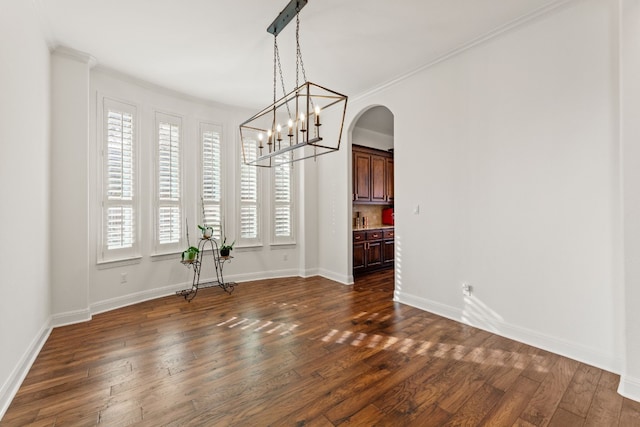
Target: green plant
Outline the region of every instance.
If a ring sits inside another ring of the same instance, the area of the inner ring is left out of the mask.
[[[233,250],[233,246],[235,243],[235,239],[231,244],[227,245],[226,242],[226,237],[225,237],[220,247],[220,250],[229,250],[229,251]]]
[[[199,253],[199,249],[197,247],[191,246],[188,249],[182,253],[182,261],[191,261],[195,260],[195,259]]]
[[[213,228],[205,224],[204,226],[200,225],[198,225],[198,227],[202,232],[203,237],[207,239],[211,237],[213,234]]]

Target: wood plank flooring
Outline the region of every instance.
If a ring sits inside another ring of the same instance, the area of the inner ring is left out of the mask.
[[[170,296],[94,316],[90,322],[54,329],[2,421],[0,426],[304,426],[606,426],[640,426],[640,404],[617,395],[617,375],[410,307],[392,302],[393,277],[390,271],[360,277],[352,288],[319,277],[265,280],[238,284],[232,296],[217,288],[203,290],[190,304],[180,297]]]

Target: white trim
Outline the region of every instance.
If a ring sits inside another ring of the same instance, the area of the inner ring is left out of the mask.
[[[2,419],[37,357],[47,340],[51,332],[50,319],[48,319],[40,329],[23,355],[16,365],[11,373],[0,389],[0,420]]]
[[[190,288],[192,285],[191,281],[178,284],[137,292],[130,294],[109,299],[91,304],[90,309],[92,315],[93,315],[121,308],[147,301],[172,295],[175,295],[175,292],[183,289]]]
[[[97,63],[96,58],[91,55],[87,53],[64,46],[57,46],[52,53],[64,57],[86,64],[92,69]]]
[[[53,315],[51,319],[51,326],[54,328],[74,324],[85,322],[91,320],[92,316],[90,311],[87,307],[87,309],[76,310],[57,314]]]
[[[458,308],[399,291],[395,291],[394,296],[394,301],[415,307],[447,318],[465,324],[511,339],[567,357],[614,373],[620,373],[622,365],[622,359],[604,353],[594,348],[587,347],[578,343],[572,342],[515,325],[494,318],[476,319],[472,321],[464,316],[464,312]]]
[[[622,375],[620,381],[619,386],[617,391],[620,395],[638,402],[640,402],[640,379],[632,377],[626,375]]]
[[[243,284],[239,282],[245,282],[278,278],[298,277],[298,269],[285,269],[281,270],[276,270],[242,274],[226,275],[224,277],[225,282],[238,282],[239,284]],[[214,278],[201,278],[201,282],[216,280]]]
[[[479,36],[441,55],[428,63],[421,66],[413,70],[400,75],[364,92],[351,97],[351,102],[356,102],[393,86],[440,63],[460,54],[478,45],[482,44],[520,27],[529,22],[544,16],[569,3],[579,1],[577,0],[554,0],[532,11],[494,29],[486,32]]]
[[[346,285],[353,285],[354,281],[353,280],[353,276],[349,275],[345,275],[337,273],[327,270],[323,268],[318,268],[317,271],[320,276],[337,282]]]
[[[303,278],[309,278],[314,276],[318,276],[320,275],[318,270],[320,269],[316,268],[311,268],[309,269],[300,269],[298,272],[298,276],[302,277]]]

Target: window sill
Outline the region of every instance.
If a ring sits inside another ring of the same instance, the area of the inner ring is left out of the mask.
[[[97,263],[97,267],[99,270],[119,267],[138,264],[142,262],[142,256],[134,256],[130,257],[115,259],[99,260]]]
[[[154,262],[159,261],[172,260],[176,260],[176,256],[178,258],[183,251],[171,251],[169,252],[155,253],[150,256],[152,261]]]
[[[270,243],[270,247],[276,250],[281,249],[294,249],[297,245],[295,241],[291,242],[274,242]]]

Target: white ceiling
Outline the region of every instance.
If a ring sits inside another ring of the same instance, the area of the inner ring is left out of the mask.
[[[270,104],[273,96],[273,36],[265,30],[289,1],[282,0],[34,0],[51,47],[61,45],[91,54],[97,59],[98,64],[182,93],[227,104],[257,108]],[[300,14],[302,52],[308,80],[353,97],[430,63],[464,45],[554,6],[564,0],[310,0]],[[287,90],[293,89],[295,81],[294,20],[278,37]]]

